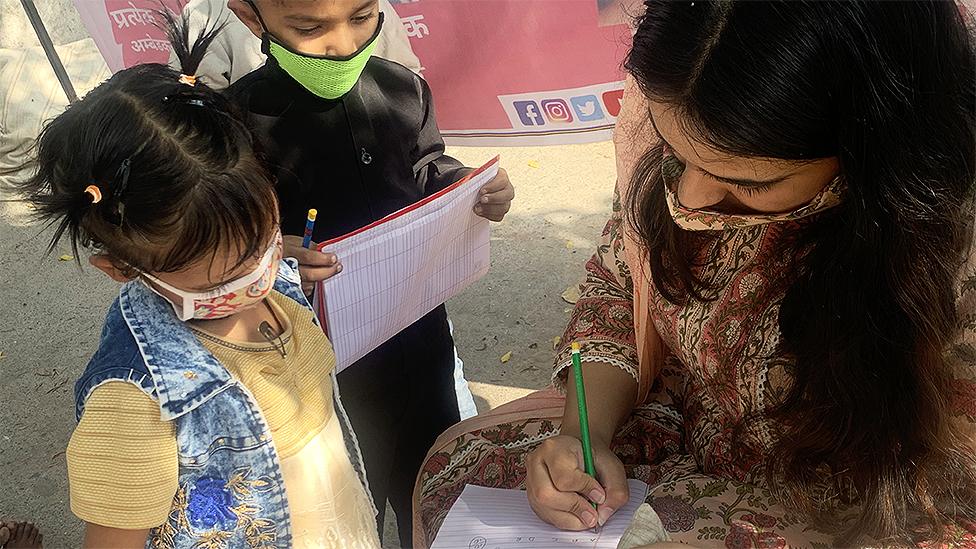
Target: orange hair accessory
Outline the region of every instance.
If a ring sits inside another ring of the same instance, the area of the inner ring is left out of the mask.
[[[102,194],[99,188],[95,185],[90,185],[83,191],[92,197],[92,204],[98,204],[102,199]]]
[[[195,86],[197,80],[195,76],[189,75],[181,74],[179,78],[179,82],[188,85],[192,87]]]

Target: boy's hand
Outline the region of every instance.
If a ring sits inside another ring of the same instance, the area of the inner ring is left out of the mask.
[[[473,208],[476,214],[489,220],[498,222],[502,220],[510,209],[512,201],[515,196],[515,190],[505,170],[500,168],[496,177],[479,191],[479,203]]]
[[[307,250],[302,245],[303,237],[289,235],[283,237],[283,257],[292,257],[298,260],[303,290],[307,295],[311,295],[316,283],[330,278],[342,271],[342,266],[335,254],[316,251],[317,244],[313,242]]]

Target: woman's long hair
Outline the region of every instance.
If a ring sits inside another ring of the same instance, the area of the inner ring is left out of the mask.
[[[976,103],[973,41],[958,7],[952,2],[733,2],[648,0],[626,65],[648,99],[676,108],[688,132],[717,149],[739,156],[802,160],[838,157],[848,186],[843,204],[818,218],[800,237],[809,251],[796,265],[780,312],[783,352],[795,358],[794,381],[784,400],[767,415],[783,428],[766,465],[770,482],[784,502],[833,524],[845,545],[864,533],[882,540],[908,540],[906,526],[916,514],[928,519],[929,535],[942,536],[942,525],[976,518],[976,461],[974,445],[951,419],[952,374],[945,353],[960,329],[955,306],[957,276],[971,245],[976,154]],[[663,198],[659,150],[650,152],[634,175],[629,218],[647,249],[654,286],[673,303],[709,298],[710,288],[693,273],[708,235],[682,230],[671,219]],[[821,485],[827,475],[860,509],[852,521],[841,524],[824,502],[837,497]]]

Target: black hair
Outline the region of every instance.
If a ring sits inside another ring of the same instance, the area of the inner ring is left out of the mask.
[[[55,227],[49,251],[67,234],[76,256],[80,246],[108,254],[125,272],[173,272],[221,251],[238,254],[240,264],[264,251],[278,222],[273,184],[255,156],[251,135],[230,103],[221,94],[193,78],[208,46],[224,26],[207,24],[190,44],[187,16],[178,17],[164,10],[167,32],[180,63],[181,72],[159,64],[144,64],[120,71],[50,122],[41,133],[29,162],[37,167],[35,175],[17,185],[20,192],[34,207],[38,217]],[[85,189],[94,184],[102,198],[97,202]]]
[[[956,4],[943,1],[861,2],[760,2],[647,0],[626,66],[650,101],[674,107],[688,132],[716,149],[738,156],[802,161],[838,157],[847,188],[843,203],[808,223],[792,240],[797,249],[779,316],[783,354],[794,358],[792,385],[777,408],[763,413],[782,430],[765,466],[770,484],[786,504],[807,512],[840,533],[838,545],[850,545],[863,533],[884,540],[910,541],[909,518],[917,513],[927,519],[931,534],[939,536],[947,524],[976,517],[976,461],[970,436],[955,423],[951,406],[953,374],[946,352],[961,329],[955,303],[958,274],[972,246],[974,182],[976,178],[976,69],[972,37]],[[702,253],[717,235],[683,230],[669,216],[660,172],[661,150],[658,146],[649,151],[635,171],[628,215],[646,250],[655,287],[671,303],[713,299],[715,290],[699,277]],[[845,488],[858,509],[853,521],[843,521],[821,505],[830,499],[819,484],[827,473]]]

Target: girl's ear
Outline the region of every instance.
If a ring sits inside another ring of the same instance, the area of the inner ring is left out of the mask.
[[[96,268],[102,271],[112,279],[118,282],[127,282],[133,278],[133,277],[127,275],[117,267],[110,256],[103,254],[99,254],[89,257],[89,263]]]

